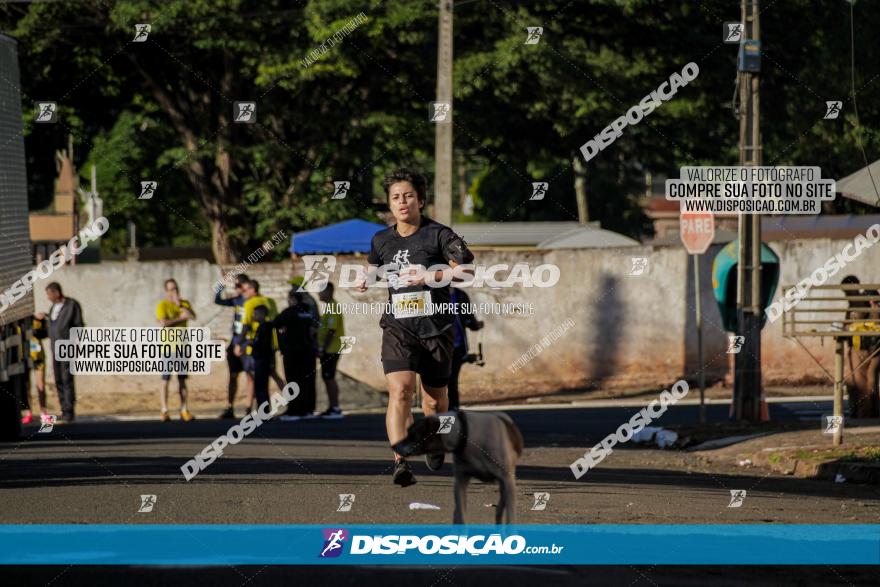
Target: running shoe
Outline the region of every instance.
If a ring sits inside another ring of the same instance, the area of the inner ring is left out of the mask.
[[[170,421],[170,417],[167,411],[162,411],[160,417],[160,421],[165,422]]]
[[[302,416],[303,421],[304,420],[308,420],[317,419],[321,418],[321,414],[316,413],[312,412],[314,413],[309,413]]]
[[[403,458],[395,462],[393,472],[393,482],[403,487],[407,487],[416,483],[416,480],[408,464]]]
[[[439,453],[435,454],[425,454],[425,461],[428,468],[433,471],[437,471],[443,466],[445,458],[445,453]]]
[[[33,420],[33,416],[30,413],[25,416],[21,418],[21,424],[26,425],[26,424],[30,424]]]
[[[320,417],[323,419],[333,420],[338,419],[342,419],[345,417],[344,414],[340,408],[336,406],[329,408],[320,414]]]
[[[222,412],[219,417],[221,419],[235,419],[234,411],[232,407],[229,407]]]
[[[195,419],[193,415],[187,410],[181,410],[180,413],[181,420],[187,422],[191,421]]]
[[[298,415],[288,414],[286,414],[279,417],[280,421],[298,421],[302,419],[302,417]]]

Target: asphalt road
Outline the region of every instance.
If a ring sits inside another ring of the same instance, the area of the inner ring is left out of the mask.
[[[453,505],[451,463],[434,474],[420,461],[413,461],[418,483],[404,490],[391,483],[391,455],[384,437],[384,417],[380,414],[361,414],[340,421],[268,422],[187,483],[179,468],[215,438],[226,433],[231,422],[203,418],[190,423],[147,421],[77,423],[57,427],[50,433],[37,433],[35,427],[26,427],[23,442],[0,445],[0,523],[386,523],[450,523]],[[877,523],[880,519],[880,491],[876,487],[796,479],[749,469],[705,463],[689,453],[623,446],[580,480],[575,480],[567,465],[636,412],[637,407],[508,410],[523,433],[527,447],[517,469],[519,522],[526,523]],[[497,496],[496,487],[474,482],[470,488],[467,522],[492,523]],[[806,418],[813,420],[827,407],[810,402],[771,405],[774,420]],[[697,406],[674,406],[656,423],[663,424],[694,422],[697,416]],[[550,492],[550,501],[544,511],[533,511],[533,492]],[[728,508],[732,489],[748,490],[742,508]],[[351,512],[336,511],[342,493],[356,495]],[[153,512],[138,512],[143,494],[157,495]],[[721,421],[727,414],[727,405],[710,406],[709,419]],[[410,509],[412,502],[438,506],[440,510]]]

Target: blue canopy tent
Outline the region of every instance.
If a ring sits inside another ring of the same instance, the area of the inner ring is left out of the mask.
[[[289,251],[297,255],[314,254],[359,253],[369,253],[372,237],[377,232],[386,228],[387,226],[358,219],[352,219],[316,229],[294,234]]]

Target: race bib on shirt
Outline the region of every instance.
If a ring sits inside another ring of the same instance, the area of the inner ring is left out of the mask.
[[[431,314],[431,291],[415,292],[392,294],[392,313],[395,319],[409,318],[427,316]]]

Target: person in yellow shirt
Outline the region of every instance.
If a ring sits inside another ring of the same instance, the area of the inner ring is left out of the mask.
[[[340,306],[333,298],[334,288],[333,284],[328,282],[323,290],[319,292],[319,299],[325,304],[318,333],[318,355],[321,367],[321,376],[327,391],[329,403],[329,408],[320,414],[322,419],[341,419],[345,416],[339,406],[339,388],[335,378],[336,370],[342,346],[341,337],[345,336],[344,317]]]
[[[41,417],[41,421],[46,421],[48,414],[46,404],[45,381],[45,354],[42,342],[48,335],[48,329],[45,314],[37,313],[33,316],[30,341],[30,356]],[[30,424],[33,419],[32,410],[30,406],[30,378],[26,378],[26,385],[24,401],[25,413],[21,420],[21,424]]]
[[[165,298],[156,306],[156,319],[163,328],[186,328],[189,319],[195,319],[196,315],[189,301],[181,298],[177,282],[173,279],[167,279],[164,284],[165,292]],[[190,421],[194,419],[187,406],[187,388],[186,383],[187,375],[185,371],[177,373],[180,399],[180,416],[183,421]],[[167,399],[171,376],[170,371],[162,374],[163,386],[160,394],[161,414],[161,421],[170,421],[167,406]]]
[[[269,378],[275,374],[275,353],[278,348],[277,335],[272,321],[277,317],[277,307],[273,299],[259,294],[259,284],[254,280],[248,280],[242,284],[242,293],[245,298],[242,314],[242,331],[235,341],[235,354],[241,357],[243,366],[248,378],[248,405],[252,405],[255,397],[258,406],[269,400],[268,391]]]

